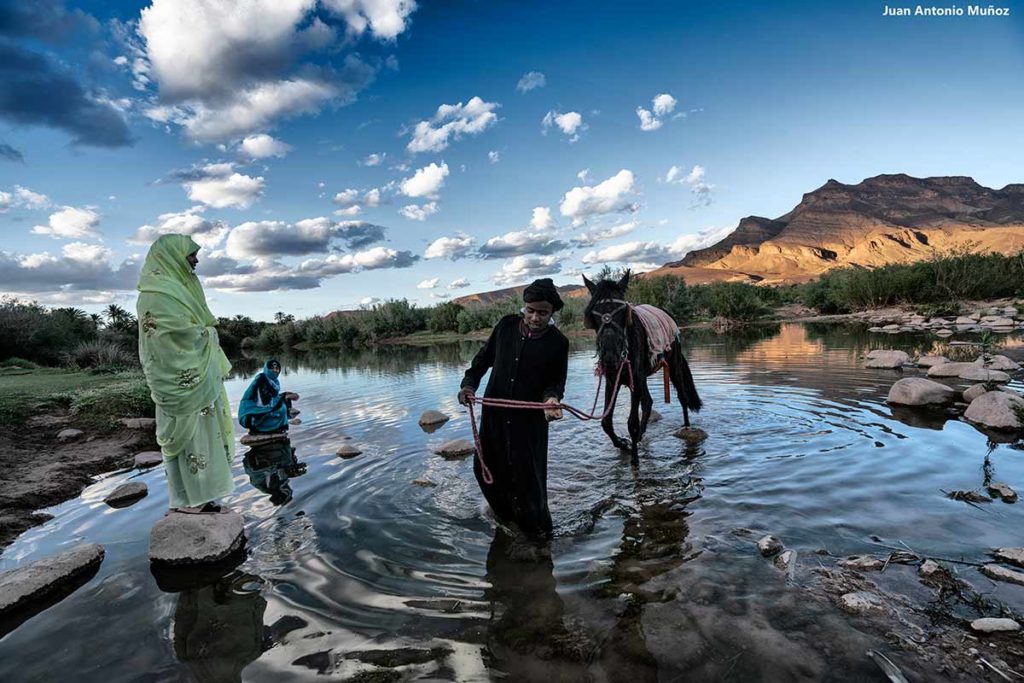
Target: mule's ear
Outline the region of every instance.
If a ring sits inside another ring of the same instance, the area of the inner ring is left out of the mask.
[[[628,287],[629,282],[631,274],[628,268],[618,282],[618,287],[621,291],[625,292]]]
[[[584,283],[588,289],[591,295],[593,295],[596,285],[588,279],[585,274],[582,277]]]

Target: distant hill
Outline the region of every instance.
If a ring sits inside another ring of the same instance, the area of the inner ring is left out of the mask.
[[[469,307],[486,305],[505,300],[510,297],[520,298],[528,283],[518,286],[463,296],[452,299],[453,302]],[[564,285],[558,287],[559,294],[564,297],[573,295],[581,290],[585,290],[584,285]]]

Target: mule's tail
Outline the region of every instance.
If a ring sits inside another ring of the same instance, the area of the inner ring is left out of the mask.
[[[683,355],[681,346],[678,341],[674,341],[671,348],[672,362],[670,366],[670,376],[682,403],[686,408],[695,412],[699,412],[702,406],[702,402],[698,394],[688,363]]]

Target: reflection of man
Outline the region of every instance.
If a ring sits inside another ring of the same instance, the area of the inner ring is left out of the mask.
[[[498,322],[483,349],[476,355],[461,384],[458,401],[466,406],[487,370],[491,370],[484,397],[558,404],[563,396],[567,370],[568,340],[553,324],[552,315],[564,306],[550,278],[534,281],[523,293],[524,305],[521,315],[508,315]],[[505,524],[513,524],[527,534],[550,538],[552,530],[546,487],[548,432],[548,421],[562,418],[561,409],[507,409],[483,407],[480,434],[483,459],[493,475],[493,484],[484,482],[479,461],[474,461],[474,472],[484,495],[497,518]]]

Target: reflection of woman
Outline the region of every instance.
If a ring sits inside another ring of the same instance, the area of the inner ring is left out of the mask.
[[[262,372],[256,375],[244,393],[239,407],[238,422],[252,434],[262,434],[288,431],[289,417],[292,416],[291,403],[298,396],[290,392],[282,392],[279,377],[282,367],[276,359],[270,359],[265,364]]]
[[[231,367],[219,345],[215,319],[208,308],[200,282],[194,272],[199,246],[186,235],[163,235],[152,245],[143,266],[138,287],[140,293],[137,304],[140,358],[156,409],[157,441],[162,450],[168,483],[170,508],[189,513],[218,511],[215,499],[232,492],[233,487],[230,468],[234,452],[233,429],[227,396],[223,381]]]

